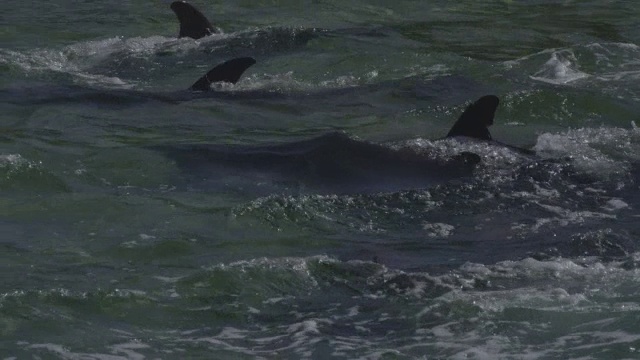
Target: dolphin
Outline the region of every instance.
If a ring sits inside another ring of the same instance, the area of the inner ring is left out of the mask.
[[[162,152],[184,172],[185,177],[194,181],[196,185],[202,183],[215,186],[227,187],[232,186],[251,192],[252,187],[260,195],[288,192],[294,194],[302,192],[339,194],[350,193],[374,193],[423,188],[457,179],[471,176],[475,167],[480,161],[480,156],[467,152],[449,158],[434,158],[413,149],[405,148],[397,150],[380,144],[355,139],[342,132],[330,132],[314,138],[291,142],[258,146],[184,144],[152,147],[153,150]]]
[[[0,89],[0,100],[10,103],[20,104],[24,102],[33,103],[54,103],[72,100],[114,104],[132,104],[149,101],[158,101],[172,103],[192,100],[197,98],[222,96],[233,97],[229,93],[212,91],[211,84],[216,83],[229,83],[234,84],[238,82],[244,72],[257,62],[253,57],[238,57],[218,64],[194,82],[188,89],[182,90],[162,92],[149,92],[127,89],[103,89],[77,85],[47,85],[23,88]]]
[[[497,145],[511,149],[522,154],[531,155],[536,153],[532,150],[518,147],[500,142],[493,139],[488,129],[494,122],[494,117],[500,101],[498,97],[494,95],[485,95],[480,98],[468,106],[447,134],[446,138],[463,137],[471,138],[488,142]]]
[[[276,52],[291,51],[305,45],[311,40],[323,35],[329,35],[329,30],[318,28],[288,27],[267,27],[265,28],[236,32],[230,36],[215,40],[206,45],[209,41],[198,47],[205,52],[222,52],[236,54],[243,49],[249,48],[252,52],[267,55]],[[179,38],[190,38],[196,40],[217,34],[222,34],[223,30],[215,26],[197,9],[186,1],[173,1],[170,6],[179,21]]]
[[[170,7],[177,17],[180,24],[179,38],[185,37],[189,37],[193,39],[199,39],[212,34],[221,33],[220,29],[214,27],[206,17],[200,11],[190,4],[185,1],[175,1],[171,3]]]
[[[216,66],[209,71],[195,82],[189,89],[193,91],[207,91],[211,90],[211,84],[218,82],[226,82],[234,84],[238,81],[243,73],[250,67],[256,63],[255,59],[251,57],[242,57],[226,61]]]
[[[449,131],[446,137],[464,136],[484,140],[492,140],[488,127],[493,125],[496,110],[499,104],[499,98],[494,95],[485,95],[468,106]]]
[[[357,139],[341,132],[332,132],[317,137],[291,142],[256,146],[185,144],[152,146],[153,150],[162,152],[182,169],[187,178],[205,182],[209,188],[236,186],[244,192],[253,189],[261,195],[277,192],[350,193],[367,193],[421,189],[455,180],[471,177],[481,160],[479,155],[469,152],[463,152],[447,158],[419,149],[404,147],[399,148]],[[447,135],[439,140],[462,137],[508,147],[530,155],[530,150],[513,147],[494,141],[488,129],[493,123],[499,100],[496,95],[486,95],[469,105],[454,124]]]

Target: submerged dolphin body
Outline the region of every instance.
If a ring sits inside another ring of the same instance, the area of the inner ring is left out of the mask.
[[[296,194],[301,192],[324,193],[368,193],[420,188],[446,182],[452,179],[470,176],[480,159],[476,154],[464,153],[449,159],[431,158],[411,149],[395,150],[382,145],[354,139],[343,133],[333,132],[315,138],[288,143],[262,146],[189,145],[161,146],[153,148],[163,152],[183,169],[189,178],[209,184],[230,184],[246,190],[253,187],[259,195],[288,192]]]
[[[242,89],[238,91],[227,89],[212,89],[211,84],[224,82],[236,84],[245,72],[257,62],[253,57],[239,57],[224,62],[215,66],[191,85],[188,89],[169,91],[142,91],[133,89],[103,88],[76,84],[68,85],[56,85],[44,84],[35,86],[0,89],[0,101],[17,104],[30,103],[56,103],[74,101],[123,106],[127,106],[154,101],[166,103],[176,103],[203,98],[241,100],[261,100],[278,103],[287,106],[291,103],[299,104],[303,101],[308,112],[321,111],[327,103],[335,106],[335,100],[347,104],[358,103],[359,96],[368,98],[379,96],[380,92],[395,92],[397,96],[406,98],[415,97],[443,103],[456,104],[472,94],[477,94],[482,85],[460,76],[447,76],[424,81],[404,78],[398,81],[392,80],[369,85],[332,88],[321,88],[296,92],[282,91],[269,88]]]
[[[163,92],[149,92],[125,89],[102,89],[77,85],[70,85],[66,86],[58,85],[53,86],[49,85],[24,88],[0,89],[0,99],[6,102],[20,104],[26,101],[30,103],[54,103],[75,100],[83,102],[91,102],[124,105],[150,101],[157,101],[173,103],[204,97],[231,96],[224,92],[210,91],[213,83],[228,83],[235,84],[249,67],[257,62],[253,57],[241,57],[226,61],[215,66],[195,82],[186,90]]]
[[[288,143],[260,146],[199,145],[175,145],[159,146],[152,148],[164,153],[186,172],[186,176],[216,186],[228,186],[233,183],[245,190],[253,186],[258,193],[282,192],[291,191],[298,193],[302,190],[316,193],[367,193],[425,188],[453,180],[472,176],[476,166],[481,160],[480,156],[467,151],[449,158],[438,157],[426,151],[406,147],[398,148],[354,139],[343,133],[330,133],[315,138]],[[487,128],[492,124],[499,101],[496,96],[487,95],[468,106],[449,132],[447,138],[463,136],[483,141],[494,142]],[[513,148],[518,151],[527,149]]]
[[[220,30],[214,27],[206,17],[198,10],[193,6],[185,1],[175,1],[171,3],[170,7],[177,17],[180,24],[179,37],[189,37],[193,39],[199,39],[203,37],[217,33],[220,33]]]

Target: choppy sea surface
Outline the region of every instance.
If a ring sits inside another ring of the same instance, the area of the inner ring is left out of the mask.
[[[178,24],[166,1],[125,2],[4,0],[0,6],[0,303],[0,355],[2,359],[251,359],[256,358],[417,359],[640,359],[640,6],[634,1],[270,1],[193,1],[222,33],[197,40],[177,38]],[[535,156],[489,142],[442,139],[465,107],[486,93],[502,99],[491,131],[495,140],[535,151]],[[257,60],[236,85],[218,85],[213,92],[196,94],[185,89],[220,61],[250,55]],[[463,151],[480,155],[481,162],[470,169],[454,159]]]

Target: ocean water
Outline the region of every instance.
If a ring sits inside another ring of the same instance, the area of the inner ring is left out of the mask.
[[[177,38],[178,23],[167,2],[2,1],[0,23],[0,357],[4,359],[415,359],[640,359],[640,77],[640,5],[633,1],[300,1],[193,1],[222,33],[197,40]],[[534,156],[492,143],[442,138],[467,105],[487,93],[502,99],[491,133],[500,142],[536,151]],[[193,93],[185,89],[215,64],[244,55],[258,60],[235,85],[216,85],[213,92]],[[474,167],[457,156],[464,152],[477,154],[482,161]]]

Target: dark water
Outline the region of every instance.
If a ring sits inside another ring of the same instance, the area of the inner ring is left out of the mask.
[[[632,1],[516,1],[344,2],[249,2],[195,3],[223,33],[196,41],[176,38],[178,26],[168,2],[3,2],[0,35],[0,193],[0,354],[2,358],[125,359],[231,358],[460,359],[632,359],[640,357],[639,233],[640,179],[640,7]],[[502,99],[491,131],[495,140],[536,151],[535,156],[485,142],[441,139],[468,104],[487,93]],[[195,94],[185,89],[215,64],[237,56],[254,56],[257,61],[237,84],[217,86],[215,93]],[[480,164],[469,161],[468,152],[480,156]]]

